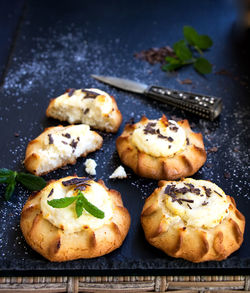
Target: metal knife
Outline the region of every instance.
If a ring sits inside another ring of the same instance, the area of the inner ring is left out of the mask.
[[[171,89],[163,87],[151,85],[149,86],[145,84],[133,81],[126,79],[108,76],[94,75],[90,75],[95,79],[109,85],[128,91],[141,94],[159,101],[173,106],[198,115],[204,118],[208,119],[213,120],[218,117],[222,110],[222,99],[217,97],[194,93],[176,90]]]

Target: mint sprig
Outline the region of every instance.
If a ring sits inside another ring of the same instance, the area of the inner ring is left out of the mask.
[[[78,193],[76,196],[70,197],[66,197],[58,199],[54,199],[46,202],[51,206],[54,208],[64,208],[70,205],[74,202],[76,201],[75,209],[77,217],[81,217],[84,208],[88,213],[89,213],[95,217],[98,218],[103,219],[105,215],[105,213],[99,209],[94,205],[87,200],[83,193],[79,190],[78,189]]]
[[[27,173],[13,171],[5,168],[1,168],[0,171],[0,184],[6,184],[7,186],[5,192],[5,199],[8,201],[11,197],[15,189],[16,183],[17,182],[21,183],[24,186],[28,189],[32,191],[35,191],[40,190],[46,186],[46,182],[43,178]]]
[[[203,57],[203,51],[201,50],[206,50],[210,48],[213,44],[213,42],[209,36],[205,35],[200,35],[193,27],[189,26],[184,26],[183,29],[184,40],[180,40],[173,45],[173,49],[175,54],[174,58],[169,56],[165,58],[167,64],[163,65],[162,68],[165,71],[172,71],[184,66],[192,64],[198,73],[202,74],[206,74],[211,73],[212,69],[212,65],[208,60]]]

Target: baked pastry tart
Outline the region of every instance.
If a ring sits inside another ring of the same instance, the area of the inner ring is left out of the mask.
[[[46,115],[53,118],[58,119],[62,121],[68,121],[70,124],[79,123],[87,124],[94,128],[104,131],[113,133],[117,131],[122,121],[122,117],[121,113],[118,109],[117,104],[114,98],[107,93],[98,89],[91,88],[89,89],[70,89],[60,96],[56,98],[51,100],[48,107],[46,111]]]
[[[43,189],[35,194],[30,196],[23,208],[21,215],[20,226],[27,243],[36,251],[49,260],[58,262],[82,258],[92,258],[107,254],[121,246],[128,232],[130,224],[130,216],[127,210],[124,206],[119,192],[107,188],[101,179],[97,183],[89,178],[69,176],[56,181],[52,181]]]
[[[222,189],[215,184],[204,180],[196,180],[188,178],[181,181],[159,181],[159,187],[146,200],[141,216],[141,221],[147,241],[152,245],[162,250],[167,254],[173,257],[185,259],[194,262],[200,262],[216,260],[222,260],[241,247],[245,224],[245,218],[237,209],[234,199],[224,193]]]
[[[91,131],[88,125],[80,124],[82,125],[71,125],[66,127],[60,126],[52,127],[45,129],[43,133],[29,143],[26,150],[26,154],[24,164],[27,170],[32,173],[39,176],[66,165],[69,164],[75,164],[77,158],[81,156],[84,157],[89,153],[97,150],[101,148],[103,140],[101,136],[94,131]]]
[[[176,122],[172,120],[168,120],[164,114],[159,120],[150,120],[144,117],[136,124],[127,124],[122,134],[116,141],[117,150],[120,158],[123,163],[131,168],[134,172],[140,176],[155,179],[165,179],[172,180],[192,175],[206,162],[206,154],[201,133],[194,133],[191,129],[187,120]]]

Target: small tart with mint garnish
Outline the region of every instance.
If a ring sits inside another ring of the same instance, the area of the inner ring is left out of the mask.
[[[23,208],[21,215],[20,226],[27,243],[36,251],[49,260],[59,262],[82,258],[92,258],[107,254],[121,246],[128,232],[130,225],[130,216],[127,210],[124,206],[119,192],[107,188],[102,180],[96,182],[91,179],[84,177],[76,177],[70,176],[55,181],[51,181],[47,186],[40,191],[30,196]]]
[[[94,88],[90,88],[86,89],[69,89],[63,94],[56,98],[51,100],[47,109],[46,112],[47,117],[51,117],[55,119],[59,119],[61,121],[66,121],[72,124],[79,123],[83,123],[88,125],[96,129],[108,132],[115,133],[119,128],[122,121],[122,115],[118,108],[115,98],[107,93],[101,90]]]
[[[206,162],[206,153],[201,133],[193,133],[187,120],[183,120],[176,122],[172,120],[168,120],[164,114],[159,120],[150,120],[144,117],[136,124],[127,124],[123,132],[116,142],[117,151],[122,162],[133,170],[137,175],[158,180],[161,179],[173,180],[192,175],[198,171],[201,166]]]
[[[193,262],[200,262],[226,259],[230,254],[239,249],[243,241],[243,236],[245,225],[245,218],[237,209],[233,198],[225,194],[223,190],[213,183],[205,180],[196,180],[189,178],[179,181],[160,181],[159,186],[147,199],[144,205],[141,216],[141,221],[147,241],[152,245],[162,250],[167,254],[173,257],[186,259]]]

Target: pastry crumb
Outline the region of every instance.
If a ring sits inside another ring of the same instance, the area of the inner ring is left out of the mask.
[[[108,177],[111,179],[122,179],[127,178],[127,175],[125,169],[123,168],[124,167],[120,165],[111,175],[111,176]]]
[[[96,175],[96,171],[95,169],[97,165],[95,161],[96,160],[91,159],[87,159],[84,164],[86,168],[85,169],[86,172],[91,175]]]

